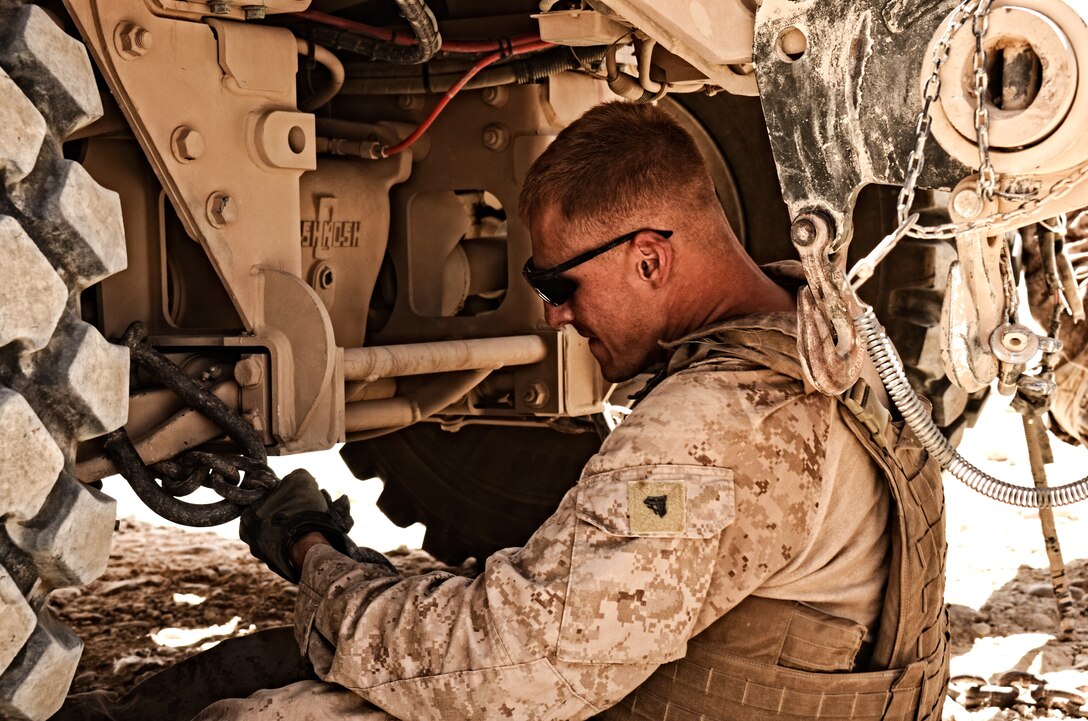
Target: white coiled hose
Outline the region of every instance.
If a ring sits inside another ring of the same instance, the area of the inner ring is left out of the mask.
[[[1064,506],[1088,499],[1088,477],[1061,486],[1044,488],[1026,487],[1005,482],[990,475],[973,465],[958,453],[936,425],[927,409],[911,387],[898,354],[877,318],[871,306],[865,305],[862,313],[854,319],[854,324],[885,387],[908,427],[915,433],[929,454],[956,478],[981,494],[1010,505],[1035,508]]]

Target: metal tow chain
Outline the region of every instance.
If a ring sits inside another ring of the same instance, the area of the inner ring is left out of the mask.
[[[279,479],[266,463],[267,455],[261,438],[245,420],[210,391],[203,388],[164,355],[149,345],[146,325],[137,321],[124,333],[123,342],[130,350],[132,361],[157,381],[174,392],[187,404],[215,423],[239,448],[242,453],[235,455],[213,454],[195,450],[186,452],[173,461],[166,461],[146,466],[123,428],[106,435],[105,451],[143,502],[160,516],[179,524],[202,527],[218,525],[238,518],[246,506],[258,500],[279,484]],[[178,500],[201,487],[208,487],[222,497],[222,501],[209,504],[197,504]]]
[[[982,0],[973,12],[972,24],[975,46],[973,58],[973,78],[975,94],[975,110],[973,118],[979,157],[979,189],[983,199],[992,200],[994,196],[996,177],[991,161],[988,135],[989,123],[989,115],[986,103],[986,95],[988,87],[988,75],[984,42],[989,23],[989,15],[993,0]]]

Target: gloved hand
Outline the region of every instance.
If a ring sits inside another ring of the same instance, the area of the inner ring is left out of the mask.
[[[301,573],[290,560],[291,548],[304,534],[315,531],[323,534],[332,546],[342,553],[350,555],[356,548],[346,535],[353,523],[348,511],[348,500],[344,495],[334,503],[327,492],[319,489],[313,476],[302,468],[287,475],[278,486],[259,501],[247,507],[241,516],[239,534],[253,555],[265,563],[271,570],[292,583],[298,583]]]

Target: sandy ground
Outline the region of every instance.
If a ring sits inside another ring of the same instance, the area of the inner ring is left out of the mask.
[[[58,591],[50,601],[60,616],[77,629],[87,644],[73,690],[124,690],[137,679],[222,638],[289,621],[295,590],[251,558],[230,525],[208,532],[169,526],[142,508],[120,481],[110,481],[105,490],[118,498],[121,519],[108,571],[88,588]],[[1036,512],[1006,507],[980,496],[949,478],[947,482],[949,547],[947,599],[953,624],[952,674],[978,676],[994,684],[1009,670],[1025,671],[1045,680],[1050,688],[1088,692],[1088,525],[1088,504],[1057,510],[1057,525],[1076,602],[1077,630],[1071,639],[1057,638],[1057,613]],[[373,507],[381,482],[354,480],[332,452],[272,460],[278,472],[307,466],[333,494],[348,492],[357,524],[352,534],[357,542],[391,553],[393,561],[410,572],[442,566],[416,548],[422,539],[422,528],[397,529]],[[977,427],[966,434],[960,451],[985,469],[1007,480],[1031,484],[1018,415],[1006,409],[1006,400],[995,398]],[[944,719],[1072,718],[1071,712],[1019,703],[1008,709],[986,708],[969,711],[950,699]],[[1055,443],[1056,463],[1050,467],[1052,485],[1083,477],[1088,452]]]

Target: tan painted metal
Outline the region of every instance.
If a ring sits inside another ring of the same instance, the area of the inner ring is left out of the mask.
[[[548,345],[537,335],[383,346],[344,350],[344,379],[350,381],[467,370],[496,369],[505,366],[530,364],[544,360],[548,352]]]
[[[73,0],[67,5],[189,236],[201,242],[248,333],[233,344],[268,347],[272,354],[273,396],[272,432],[285,448],[303,450],[327,447],[342,435],[342,408],[333,399],[343,388],[335,374],[337,354],[330,321],[321,300],[302,279],[298,246],[300,174],[316,167],[314,117],[295,108],[296,38],[286,29],[251,25],[214,18],[199,22],[156,16],[144,3]],[[184,2],[169,9],[191,10]],[[171,338],[174,344],[187,345],[186,340]],[[117,32],[130,40],[116,42]],[[228,337],[214,344],[232,344]]]
[[[298,12],[308,8],[311,0],[147,0],[147,4],[152,12],[159,16],[187,19],[197,19],[207,16],[213,16],[217,18],[236,20],[262,19],[267,15],[289,12]]]
[[[607,0],[603,2],[592,2],[593,6],[606,7],[624,20],[703,72],[711,82],[736,95],[758,95],[755,73],[751,71],[756,3],[749,0],[683,0],[663,3],[652,0]]]

